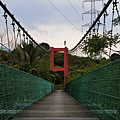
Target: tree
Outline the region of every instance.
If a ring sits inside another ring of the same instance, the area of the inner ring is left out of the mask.
[[[54,58],[54,62],[55,66],[63,67],[64,65],[64,53],[56,52],[55,53]]]
[[[31,42],[29,44],[23,41],[22,43],[15,48],[12,52],[15,58],[18,62],[25,62],[31,65],[32,66],[34,66],[35,65],[37,61],[39,61],[41,57],[39,53],[40,49],[37,47]]]
[[[115,26],[120,25],[120,16],[119,16],[113,20],[114,27]]]
[[[111,61],[114,61],[120,59],[120,55],[115,53],[114,52],[111,56]]]
[[[41,45],[44,49],[49,50],[50,48],[49,44],[43,42],[43,43],[40,44],[40,47]]]
[[[104,51],[105,46],[106,48],[107,42],[105,38],[105,40],[100,38],[102,38],[102,36],[100,35],[93,35],[92,37],[87,39],[85,42],[85,46],[83,47],[83,51],[91,57],[97,56],[98,55],[103,51]]]
[[[103,53],[110,57],[111,53],[111,49],[112,51],[111,47],[113,46],[116,47],[116,46],[120,41],[120,34],[118,33],[112,36],[112,31],[108,31],[103,34],[105,35],[94,35],[90,38],[87,39],[84,43],[83,51],[87,54],[92,58],[98,56],[98,55],[102,55],[102,53]],[[109,55],[105,49],[106,49],[106,48],[110,50]]]

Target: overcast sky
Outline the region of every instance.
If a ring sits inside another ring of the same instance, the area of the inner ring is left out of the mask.
[[[84,15],[83,20],[82,19],[82,13],[86,11],[90,10],[90,5],[92,5],[88,2],[84,4],[84,9],[82,6],[83,0],[51,0],[52,3],[50,5],[50,0],[2,0],[3,3],[6,4],[7,7],[15,17],[25,28],[34,39],[39,43],[45,42],[49,44],[54,47],[64,47],[64,41],[67,41],[67,47],[70,49],[74,47],[79,41],[82,37],[85,32],[86,31],[82,32],[82,25],[87,23],[90,22],[90,15]],[[97,1],[96,6],[100,6],[96,8],[100,10],[102,9],[102,2],[98,2]],[[2,9],[0,9],[0,13],[3,13]]]

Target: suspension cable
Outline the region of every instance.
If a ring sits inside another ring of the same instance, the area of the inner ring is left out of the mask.
[[[70,53],[76,49],[81,43],[90,32],[95,25],[96,25],[97,21],[99,21],[100,18],[106,10],[113,0],[108,0],[108,1],[98,16],[89,29],[79,42],[77,43],[75,47],[74,46],[71,50],[67,51]]]
[[[7,49],[10,53],[11,51],[11,50],[3,44],[1,42],[0,45]]]
[[[13,20],[12,19],[12,24],[11,24],[13,28],[13,34],[15,42],[15,47],[16,49],[17,42],[15,30],[15,24]]]
[[[113,33],[113,23],[115,11],[114,7],[115,9],[115,2],[113,1],[112,16],[112,20],[111,29],[110,35],[111,33],[109,44],[110,47],[109,52],[109,56],[111,56],[111,49],[112,45]]]
[[[8,43],[8,47],[10,50],[10,43],[9,38],[8,25],[7,18],[7,14],[5,10],[4,13],[3,17],[5,18],[6,30],[7,37]]]
[[[23,26],[22,28],[22,26],[10,12],[4,4],[0,1],[0,6],[5,10],[5,14],[6,12],[11,18],[18,26],[23,32],[25,34],[27,35],[25,36],[28,36],[32,42],[36,45],[41,49],[44,51],[49,52],[50,52],[51,49],[48,50],[39,45],[31,36],[24,28]]]
[[[21,31],[19,27],[18,26],[18,30],[16,31],[18,31],[17,36],[17,41],[19,36],[20,42],[20,44],[22,40],[21,39]]]
[[[119,21],[120,21],[120,16],[119,11],[117,5],[118,4],[117,0],[115,0],[115,5],[118,17]],[[120,24],[120,22],[118,23]]]
[[[106,18],[109,14],[108,15],[107,10],[105,10],[103,17],[104,17],[103,20],[103,37],[105,35],[106,25]]]

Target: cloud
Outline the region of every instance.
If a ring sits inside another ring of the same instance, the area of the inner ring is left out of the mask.
[[[17,18],[20,22],[26,25],[31,24],[32,27],[32,21],[39,23],[44,24],[59,23],[57,24],[64,22],[62,23],[67,23],[67,21],[59,14],[57,10],[56,10],[51,6],[47,0],[32,0],[28,1],[20,0],[13,0],[7,1],[9,0],[3,0],[6,4],[9,9]],[[82,20],[82,16],[81,19],[76,15],[74,11],[71,7],[67,1],[62,0],[60,1],[52,0],[52,1],[57,8],[71,21],[75,24],[80,23],[80,21]],[[81,10],[82,10],[80,5],[78,1],[78,0],[74,1],[76,2],[72,2],[76,9],[78,9],[78,11],[81,15]]]
[[[48,0],[2,0],[4,4],[6,4],[8,8],[18,21],[20,21],[21,25],[25,28],[36,41],[40,43],[42,42],[46,42],[52,46],[55,47],[64,47],[63,43],[64,43],[65,39],[67,41],[67,45],[69,48],[70,49],[74,47],[79,41],[83,36],[83,34],[72,25],[74,25],[78,27],[80,30],[82,25],[90,22],[91,18],[90,19],[90,15],[85,15],[84,18],[84,22],[83,24],[82,18],[82,13],[90,9],[90,2],[85,3],[84,9],[83,11],[82,5],[82,1],[84,0],[70,0],[72,4],[81,16],[81,18],[76,14],[73,8],[72,8],[67,0],[51,0],[60,11],[73,23],[70,23],[56,10],[46,1]],[[96,2],[96,9],[102,8],[102,3],[100,2]],[[85,33],[85,30],[89,30],[87,26],[84,31]],[[1,10],[0,8],[0,14],[1,12],[2,8]],[[119,7],[117,8],[120,8],[120,4]],[[100,20],[103,21],[103,20],[104,19]],[[2,13],[3,15],[3,10]],[[1,20],[0,23],[1,25]]]
[[[42,42],[46,42],[52,46],[55,47],[64,47],[64,45],[63,44],[66,39],[68,47],[70,48],[74,47],[79,40],[82,34],[80,31],[79,31],[70,23],[62,16],[60,15],[58,11],[53,8],[47,1],[48,0],[32,0],[28,1],[22,0],[9,0],[11,1],[6,0],[2,0],[4,4],[6,4],[7,7],[10,11],[21,24],[30,34],[36,41],[40,43]],[[59,1],[53,0],[51,0],[60,10],[73,24],[79,28],[81,28],[81,21],[79,17],[75,13],[68,2],[64,0]],[[78,11],[81,12],[80,4],[78,0],[77,0],[74,2],[71,1]]]
[[[48,25],[37,25],[36,23],[36,29],[31,29],[30,32],[34,37],[37,42],[42,43],[40,42],[45,42],[49,44],[51,45],[49,46],[56,47],[64,47],[64,41],[67,41],[67,47],[70,48],[74,47],[78,42],[80,40],[80,36],[83,36],[81,32],[74,29],[68,25],[64,24]]]

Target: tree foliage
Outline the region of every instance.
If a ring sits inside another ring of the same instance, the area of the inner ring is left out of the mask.
[[[92,70],[97,67],[101,66],[107,63],[109,61],[105,58],[103,58],[100,60],[93,59],[89,57],[82,57],[74,56],[69,54],[69,58],[68,56],[69,62],[69,74],[68,79],[69,81],[74,79],[88,72],[88,71]]]
[[[110,48],[114,46],[115,48],[117,44],[120,43],[120,34],[118,33],[114,35],[112,35],[112,31],[108,31],[103,34],[105,35],[99,35],[101,34],[97,35],[92,35],[92,37],[88,38],[84,43],[83,51],[92,58],[99,55],[103,55],[101,54],[103,53],[109,56],[109,57],[111,56],[107,53],[106,48],[110,50],[112,49]]]
[[[1,50],[0,53],[1,63],[21,70],[29,73],[47,80],[51,82],[56,85],[63,84],[64,76],[63,72],[55,72],[50,69],[50,57],[48,53],[43,52],[40,48],[36,46],[31,42],[27,44],[28,43],[23,42],[23,43],[17,46],[14,50],[10,52],[4,51]],[[92,59],[89,57],[83,57],[73,56],[69,54],[68,57],[69,55],[68,61],[69,59],[69,73],[68,80],[72,80],[80,76],[93,69],[106,63],[107,63],[107,61],[106,59],[96,60]],[[58,52],[56,52],[55,55],[55,65],[61,67],[63,67],[64,60],[63,55],[65,54]],[[42,46],[49,49],[50,48],[48,44],[44,43]]]
[[[120,25],[120,16],[119,16],[113,20],[114,27],[115,26]]]

